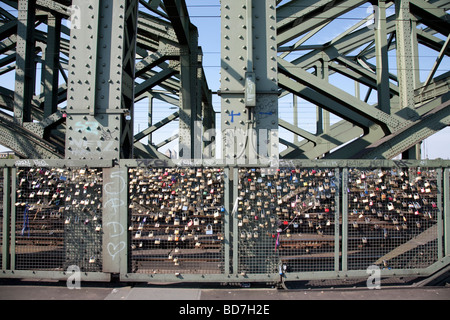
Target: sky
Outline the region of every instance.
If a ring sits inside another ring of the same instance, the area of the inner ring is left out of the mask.
[[[209,87],[214,93],[220,90],[221,40],[220,0],[186,0],[186,2],[192,23],[199,29],[199,43],[203,51],[203,65]],[[367,16],[370,10],[367,5],[354,10],[334,21],[305,44],[314,44],[323,43],[333,38],[357,22],[363,17]],[[448,145],[448,137],[450,133],[450,127],[425,140],[422,147],[424,158],[432,159],[437,158],[450,159],[450,148],[442,146]],[[299,121],[300,127],[313,133],[315,132],[315,106],[299,98]],[[148,101],[144,100],[135,104],[135,134],[148,127]],[[424,48],[420,48],[421,61],[420,59],[421,79],[423,82],[435,60],[437,53]],[[153,124],[163,119],[175,111],[173,107],[159,101],[155,100],[153,106]],[[159,130],[153,137],[153,142],[156,144],[177,133],[179,122],[175,121]],[[279,114],[281,118],[292,123],[292,97],[287,97],[279,101]],[[354,95],[354,83],[346,78],[337,75],[330,77],[330,83]],[[220,127],[220,113],[221,105],[220,96],[213,94],[213,105],[216,112],[216,123]],[[450,70],[449,58],[445,58],[441,63],[437,74]],[[280,128],[280,136],[292,141],[293,135],[285,130]],[[163,153],[168,148],[176,149],[176,141],[160,149]],[[376,95],[372,94],[368,102],[376,103]],[[305,52],[293,52],[290,57],[298,56]],[[390,58],[389,64],[395,64],[395,56]],[[332,122],[340,120],[336,117],[332,117]],[[360,94],[365,95],[363,87]],[[0,145],[0,152],[4,149]]]

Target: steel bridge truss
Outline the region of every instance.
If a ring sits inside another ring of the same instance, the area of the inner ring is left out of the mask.
[[[450,124],[449,71],[436,75],[441,63],[449,54],[449,1],[402,0],[388,1],[337,0],[241,1],[222,0],[221,5],[222,30],[221,35],[222,61],[221,84],[221,132],[243,130],[245,136],[243,157],[251,159],[251,132],[265,130],[269,134],[255,137],[258,152],[263,147],[270,160],[285,159],[305,159],[392,158],[400,154],[406,159],[420,158],[420,142]],[[21,158],[98,160],[103,159],[166,158],[159,150],[169,142],[179,139],[179,156],[186,159],[201,158],[208,145],[203,133],[216,128],[216,114],[202,64],[202,51],[198,44],[199,32],[191,22],[185,0],[104,0],[100,1],[62,0],[2,0],[0,10],[0,123],[1,144],[11,149]],[[305,130],[301,111],[295,106],[298,96],[317,107],[316,130]],[[436,61],[425,80],[421,82],[419,44],[436,51]],[[149,101],[149,126],[135,135],[135,103],[144,99]],[[157,145],[152,143],[152,134],[174,120],[179,120],[178,133]],[[156,123],[152,106],[154,98],[177,110]],[[319,34],[337,21],[351,21],[334,37],[321,43]],[[355,95],[338,87],[329,79],[338,74],[357,84]],[[280,116],[279,100],[293,97],[293,123]],[[241,155],[235,145],[224,143],[222,151],[233,160]],[[347,15],[366,9],[369,4],[373,10],[356,21]],[[281,127],[294,137],[292,142],[277,133]],[[278,153],[279,144],[287,148]]]

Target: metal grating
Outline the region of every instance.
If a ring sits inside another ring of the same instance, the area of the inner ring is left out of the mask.
[[[149,273],[153,274],[182,272],[195,274],[200,273],[218,274],[224,272],[224,225],[223,221],[224,213],[224,169],[191,168],[129,168],[129,179],[130,213],[131,219],[129,229],[131,240],[131,267],[133,273]]]
[[[339,189],[334,170],[324,169],[312,169],[281,168],[276,170],[264,169],[240,169],[239,204],[237,215],[239,231],[239,273],[269,273],[278,272],[279,266],[290,272],[321,271],[334,270],[335,232],[335,215],[337,203],[339,199]]]
[[[102,182],[101,170],[91,169],[61,169],[39,168],[22,168],[18,170],[17,179],[15,247],[15,261],[17,270],[65,270],[68,266],[75,265],[83,271],[101,271],[101,242],[102,236],[99,228],[101,216],[101,208]]]
[[[438,259],[437,239],[438,235],[437,223],[439,208],[438,194],[437,173],[436,169],[416,168],[381,168],[373,170],[361,169],[349,169],[348,210],[348,270],[363,270],[372,265],[377,265],[383,268],[401,269],[422,268],[428,267]]]

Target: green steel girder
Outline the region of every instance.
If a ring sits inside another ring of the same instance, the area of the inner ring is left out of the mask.
[[[338,114],[342,118],[355,125],[366,130],[374,123],[372,121],[353,110],[347,108],[339,102],[324,94],[318,92],[294,79],[289,76],[291,74],[284,74],[282,70],[279,75],[279,86],[284,89],[305,99],[323,108],[325,108],[329,111]]]
[[[285,25],[282,20],[278,23],[277,40],[280,46],[292,40],[322,24],[327,21],[329,21],[367,2],[367,0],[363,0],[319,1],[310,1],[311,5],[304,6],[303,1],[298,0],[296,1],[291,1],[277,11],[278,20],[284,19]],[[307,13],[302,12],[302,8],[306,8]],[[289,9],[282,10],[287,7]]]
[[[191,29],[195,28],[191,23],[189,18],[189,14],[187,10],[186,4],[184,0],[163,0],[167,14],[173,26],[177,36],[179,44],[183,46],[187,46],[190,50],[195,51],[197,50],[197,46],[192,44],[191,39],[191,33],[194,31]]]
[[[450,32],[450,15],[446,13],[445,9],[437,7],[432,3],[422,0],[410,0],[410,10],[412,14],[415,14],[421,17],[420,22],[424,24],[442,34],[448,36]]]
[[[302,69],[295,66],[283,60],[279,59],[279,68],[280,72],[291,77],[298,82],[303,84],[314,90],[320,94],[325,96],[337,102],[346,108],[351,110],[373,122],[381,126],[385,132],[392,132],[401,124],[401,120],[369,105],[349,94],[335,87]]]
[[[136,78],[144,79],[134,84],[137,94],[135,99],[140,99],[151,92],[153,87],[158,86],[175,95],[181,95],[182,83],[175,78],[180,78],[180,69],[174,61],[165,65],[166,60],[176,61],[181,59],[181,55],[191,51],[199,52],[197,46],[192,46],[192,41],[185,40],[191,35],[196,33],[194,26],[190,23],[186,5],[184,1],[168,1],[167,7],[163,1],[141,1],[139,3],[156,15],[152,15],[145,12],[139,12],[138,20],[137,51],[141,59],[136,58]],[[31,115],[26,118],[41,121],[44,117],[43,110],[47,110],[45,116],[50,116],[56,111],[55,107],[67,100],[67,85],[55,86],[55,78],[59,72],[54,72],[55,68],[64,72],[61,66],[67,70],[70,65],[60,56],[60,61],[53,55],[53,60],[48,62],[40,61],[45,69],[44,91],[40,96],[28,95],[28,99],[32,102],[28,108]],[[6,12],[0,25],[0,35],[2,41],[0,47],[2,54],[9,52],[8,56],[1,60],[6,67],[2,71],[6,73],[14,69],[15,52],[17,25],[17,18]],[[68,39],[70,31],[66,26],[61,26],[61,30],[56,29],[53,36],[50,31],[46,33],[36,29],[33,31],[35,39],[41,42],[42,50],[57,51],[58,45],[62,54],[69,56],[69,47],[75,38]],[[36,0],[35,7],[41,23],[47,23],[41,19],[43,15],[58,15],[65,19],[69,19],[75,8],[72,1],[58,1]],[[199,87],[199,102],[202,106],[200,110],[205,117],[206,128],[210,128],[215,122],[213,111],[211,93],[205,79],[203,70],[201,70],[201,79]],[[4,110],[14,110],[14,100],[2,93],[2,106]],[[173,98],[160,93],[154,93],[153,97],[172,104],[176,101],[179,106],[182,100]],[[37,130],[36,134],[40,136],[43,125],[30,124],[24,124],[28,129]],[[19,4],[14,1],[2,1],[16,10]],[[162,73],[153,71],[153,67],[163,67]],[[72,75],[67,76],[62,73],[66,81],[71,81]],[[31,16],[22,10],[22,15],[32,20]],[[62,122],[63,135],[66,125]],[[51,82],[50,78],[54,82],[52,86],[46,85]],[[179,49],[184,45],[188,49]],[[28,34],[22,37],[28,39]],[[29,64],[34,59],[30,57]],[[124,142],[123,136],[119,141]],[[33,69],[21,67],[25,70]],[[30,79],[35,77],[31,74]],[[31,82],[26,80],[27,85]]]
[[[48,140],[43,140],[43,138],[23,128],[18,126],[12,121],[8,120],[6,116],[2,114],[0,117],[0,134],[3,144],[13,150],[19,157],[31,159],[59,159],[63,157],[63,151],[61,147]]]
[[[312,134],[281,119],[276,124],[307,140],[293,143],[279,139],[289,146],[280,156],[309,158],[321,157],[350,156],[354,150],[346,154],[350,145],[362,152],[368,146],[381,143],[380,139],[402,131],[419,129],[418,121],[429,121],[417,108],[431,101],[436,102],[449,88],[448,74],[432,78],[424,90],[417,81],[417,72],[407,66],[409,62],[398,59],[400,70],[411,70],[397,76],[390,72],[376,73],[377,66],[368,60],[385,55],[376,64],[386,64],[386,54],[397,48],[400,53],[405,49],[404,38],[413,45],[422,44],[441,53],[440,57],[449,56],[450,48],[442,48],[445,41],[434,35],[439,32],[447,37],[449,28],[448,1],[409,0],[402,14],[407,19],[411,18],[411,39],[405,25],[395,15],[387,16],[382,29],[363,27],[363,20],[326,43],[304,46],[307,40],[312,39],[332,21],[368,2],[360,0],[293,0],[276,2],[276,33],[272,36],[283,53],[278,60],[278,84],[281,98],[290,92],[345,120],[330,126],[324,123],[328,117],[318,110],[318,127],[328,128],[325,133]],[[185,0],[138,0],[147,11],[137,13],[137,57],[124,59],[129,67],[134,60],[136,82],[127,80],[136,92],[134,102],[149,96],[181,107],[180,126],[184,126],[179,138],[188,142],[191,154],[196,152],[193,147],[199,140],[191,129],[195,120],[203,121],[204,129],[214,127],[215,119],[211,96],[201,64],[201,51],[196,43],[197,31],[190,21]],[[58,84],[57,77],[62,75],[69,84],[73,76],[64,74],[71,67],[67,59],[73,39],[68,40],[70,31],[66,26],[57,24],[51,29],[52,21],[46,17],[70,18],[73,1],[35,0],[35,18],[20,11],[28,26],[18,25],[16,17],[4,10],[0,11],[0,53],[5,55],[0,61],[0,78],[16,68],[26,72],[17,74],[16,100],[11,98],[11,91],[2,90],[0,98],[2,111],[15,111],[19,127],[40,137],[46,136],[41,129],[57,127],[60,135],[66,130],[65,119],[57,115],[58,106],[67,101],[67,85]],[[371,106],[350,94],[329,84],[327,76],[322,79],[312,75],[305,70],[318,67],[326,75],[338,73],[379,93],[378,103]],[[40,62],[43,67],[44,91],[39,95],[30,94],[31,83],[37,79],[29,67]],[[59,58],[50,59],[51,54],[16,60],[15,55],[25,57],[30,54],[30,34],[36,41],[36,46],[43,52],[61,51]],[[139,146],[139,156],[160,156],[150,148]],[[290,52],[308,49],[306,53],[295,59],[287,60]],[[50,148],[63,146],[53,131],[53,141]],[[16,1],[1,1],[17,10],[20,4]],[[50,26],[46,32],[36,29],[38,23]],[[329,152],[354,139],[354,143],[337,151]],[[169,95],[152,91],[157,86],[166,90]],[[22,1],[21,6],[33,6],[33,2]],[[122,137],[119,141],[134,140],[129,133],[127,138]],[[365,46],[360,54],[354,55],[355,50]],[[408,103],[401,105],[403,97],[408,97]],[[24,110],[23,122],[17,115]],[[142,133],[155,130],[155,124]],[[414,84],[406,83],[404,79],[413,79]],[[253,5],[256,13],[259,3],[255,1]],[[30,121],[44,121],[39,126]],[[284,46],[295,39],[295,45]],[[52,119],[56,121],[47,123],[43,119]],[[416,28],[420,23],[428,28]],[[404,5],[406,0],[396,1]],[[240,65],[228,66],[240,69]],[[239,55],[245,55],[244,49]]]
[[[447,101],[443,103],[429,112],[422,116],[419,120],[391,135],[384,137],[375,143],[369,146],[354,156],[354,158],[376,159],[388,159],[392,158],[408,149],[413,145],[417,144],[438,131],[450,125],[450,94],[447,93],[445,99]]]
[[[400,88],[387,79],[379,79],[377,84],[377,73],[374,65],[370,65],[366,60],[376,56],[375,52],[377,41],[381,42],[386,37],[380,36],[379,40],[375,39],[373,30],[367,27],[345,32],[337,37],[332,41],[318,46],[297,46],[312,33],[299,40],[295,46],[283,47],[284,53],[281,57],[286,57],[290,50],[312,50],[290,62],[279,59],[280,63],[290,68],[280,67],[279,79],[280,83],[280,88],[297,95],[321,107],[326,108],[333,113],[363,128],[361,122],[343,116],[342,110],[338,109],[340,113],[333,109],[320,103],[318,97],[328,94],[328,98],[340,102],[347,100],[357,103],[343,108],[360,106],[360,99],[354,100],[342,99],[347,93],[328,85],[325,81],[302,71],[315,66],[325,55],[329,61],[328,67],[330,72],[338,72],[347,77],[376,90],[381,85],[386,87],[382,90],[390,93],[392,108],[398,105],[397,98],[400,93]],[[330,17],[340,9],[330,10],[330,1],[312,1],[306,6],[298,1],[291,1],[278,8],[278,42],[280,46],[316,28],[315,32],[325,25]],[[314,158],[326,153],[326,157],[340,158],[350,156],[353,150],[359,148],[363,149],[369,145],[384,137],[384,134],[369,123],[365,127],[366,133],[360,139],[361,131],[349,127],[348,136],[340,145],[358,137],[354,143],[335,152],[335,156],[327,153],[340,144],[327,143],[329,148],[323,145],[312,143],[310,141],[322,141],[322,134],[311,135],[307,141],[297,143],[297,151],[292,144],[280,156],[289,158],[302,156]],[[388,129],[395,131],[418,126],[412,126],[412,122],[419,121],[413,102],[407,109],[388,116],[395,118],[389,127],[383,114],[379,119],[361,113],[365,118],[384,127],[385,134],[389,134]],[[437,31],[430,29],[417,30],[420,41],[438,51],[442,50],[443,41],[432,36]],[[391,41],[399,29],[395,15],[386,18],[385,30],[381,34],[390,35],[388,51],[403,44]],[[449,4],[446,0],[430,6],[433,15],[431,20],[447,21],[448,17],[442,8]],[[445,77],[436,85],[434,81],[428,93],[430,99],[436,99],[447,91],[447,82]],[[430,15],[422,11],[426,9],[422,4],[421,9],[411,9],[411,13],[416,15],[417,21],[429,26]],[[426,101],[426,95],[422,96],[417,92],[411,95],[418,106]],[[347,55],[363,45],[368,46],[360,55],[351,57]],[[295,128],[290,125],[283,127],[296,134]],[[390,96],[381,94],[379,98],[385,99],[384,105]],[[398,81],[397,77],[389,73],[390,80]],[[368,110],[374,113],[373,106],[366,106]],[[387,114],[391,112],[389,107],[383,109]],[[341,14],[349,8],[340,8]],[[413,2],[410,7],[421,5]],[[332,138],[337,133],[331,130]],[[435,28],[442,33],[446,34],[442,29]],[[313,145],[317,152],[311,152]],[[314,17],[321,21],[314,22]],[[400,126],[394,125],[396,120]],[[335,1],[333,5],[340,6]],[[282,90],[282,96],[287,95]],[[380,47],[386,47],[386,43]],[[377,63],[383,63],[383,59]],[[344,150],[350,151],[345,154]],[[364,62],[360,64],[359,59]],[[306,93],[310,91],[309,97]]]

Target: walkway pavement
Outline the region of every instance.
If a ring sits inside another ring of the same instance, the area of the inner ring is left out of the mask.
[[[53,282],[38,283],[15,281],[0,281],[0,300],[174,300],[188,300],[192,301],[217,300],[240,300],[277,301],[300,300],[450,300],[450,286],[438,287],[388,287],[370,290],[366,288],[304,289],[287,290],[272,288],[241,288],[235,287],[201,288],[183,288],[156,286],[140,284],[135,286],[107,284],[82,284],[80,289],[68,289],[64,282]]]

